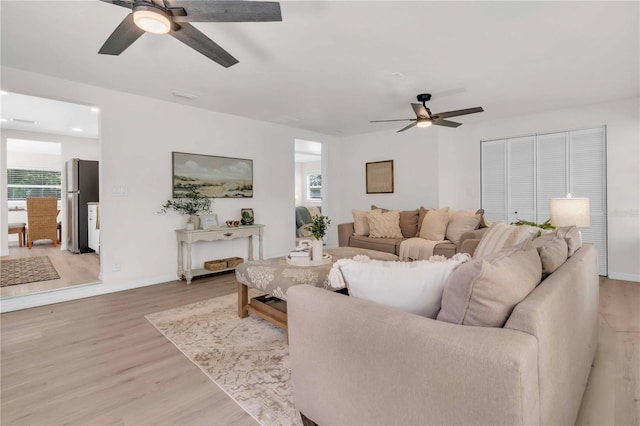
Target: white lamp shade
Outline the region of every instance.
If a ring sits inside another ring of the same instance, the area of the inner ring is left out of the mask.
[[[550,216],[551,225],[558,227],[569,226],[574,225],[581,228],[586,228],[590,226],[590,207],[589,198],[552,198],[550,202]]]

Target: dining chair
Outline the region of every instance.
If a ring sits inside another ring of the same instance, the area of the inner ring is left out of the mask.
[[[30,197],[26,199],[27,209],[27,247],[31,249],[34,241],[41,240],[52,240],[56,247],[60,242],[58,238],[57,227],[58,222],[57,218],[59,211],[57,207],[57,199],[53,197]]]

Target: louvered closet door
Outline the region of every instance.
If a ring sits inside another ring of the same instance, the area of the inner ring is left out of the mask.
[[[564,198],[569,191],[568,176],[568,142],[569,136],[568,132],[539,135],[537,139],[537,149],[538,153],[537,164],[537,201],[538,223],[542,223],[550,218],[550,202],[551,198]]]
[[[536,161],[535,142],[535,136],[527,136],[507,140],[507,190],[508,194],[507,201],[507,223],[512,223],[518,220],[524,220],[536,222],[536,200],[535,165]]]
[[[601,275],[607,275],[606,212],[606,180],[605,127],[569,132],[569,184],[570,192],[576,197],[588,197],[590,201],[590,217],[591,227],[581,229],[583,241],[594,244],[598,251],[599,257],[599,271]]]
[[[484,216],[490,221],[507,220],[506,214],[507,210],[506,181],[506,140],[496,140],[481,143],[481,187],[482,207],[485,211]]]

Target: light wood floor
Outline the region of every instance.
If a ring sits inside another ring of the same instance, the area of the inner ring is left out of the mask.
[[[29,294],[77,285],[97,282],[99,278],[100,267],[98,254],[93,253],[75,254],[52,245],[50,241],[36,241],[31,250],[25,246],[19,247],[17,242],[9,242],[9,256],[1,256],[2,260],[29,257],[48,256],[59,275],[60,279],[9,286],[0,288],[0,297],[9,297],[19,295]]]
[[[144,319],[144,315],[236,291],[235,274],[227,273],[216,277],[197,280],[189,286],[179,281],[75,301],[3,314],[1,328],[2,363],[0,396],[2,425],[101,425],[108,424],[131,425],[256,425],[254,421],[151,325]],[[604,279],[601,283],[601,333],[597,356],[577,424],[608,425],[638,424],[640,387],[640,284]]]

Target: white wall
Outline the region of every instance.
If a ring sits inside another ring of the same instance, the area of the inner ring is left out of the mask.
[[[337,144],[335,137],[132,95],[4,67],[2,71],[2,90],[97,106],[101,109],[100,159],[101,165],[101,257],[103,268],[103,283],[121,288],[123,283],[133,286],[166,281],[175,279],[177,250],[174,229],[183,228],[187,218],[171,212],[164,216],[157,214],[161,204],[171,196],[171,152],[176,151],[254,159],[254,199],[216,199],[213,208],[221,221],[239,217],[240,208],[248,207],[254,208],[257,223],[265,223],[264,253],[266,257],[281,255],[290,250],[294,240],[294,138],[323,142],[327,146]],[[197,244],[195,261],[237,255],[246,257],[247,243],[245,239],[226,242]],[[114,187],[125,187],[127,196],[111,195]],[[117,262],[121,271],[111,270]]]
[[[440,170],[440,205],[448,204],[468,208],[478,207],[480,200],[480,140],[493,139],[528,134],[588,128],[603,125],[607,125],[607,192],[609,277],[640,282],[640,100],[638,97],[582,107],[552,111],[538,114],[484,122],[462,126],[457,129],[445,129],[439,133],[440,163],[448,165]]]
[[[79,158],[89,160],[99,160],[99,147],[98,140],[89,138],[84,138],[23,131],[10,129],[3,129],[0,139],[1,143],[0,149],[2,161],[0,165],[0,170],[3,170],[0,188],[0,226],[5,230],[8,222],[16,220],[15,214],[7,212],[6,171],[8,165],[6,157],[7,139],[15,139],[41,141],[59,143],[61,147],[61,153],[59,157],[59,161],[58,170],[64,170],[64,166],[66,161],[72,158]],[[8,255],[8,240],[15,240],[15,234],[10,237],[4,233],[0,233],[0,253],[3,255]],[[66,203],[61,202],[61,213],[59,217],[62,222],[63,230],[63,240],[60,247],[62,250],[66,249],[66,241],[64,229],[66,229]],[[3,74],[3,88],[5,82]],[[64,184],[64,173],[63,175],[63,186]]]
[[[415,129],[401,133],[390,130],[344,138],[341,151],[339,192],[342,206],[339,217],[339,223],[352,221],[351,209],[369,210],[371,204],[390,209],[410,210],[420,207],[438,207],[439,198],[438,193],[438,129],[433,128],[426,132]],[[394,194],[366,194],[366,162],[394,160]]]

